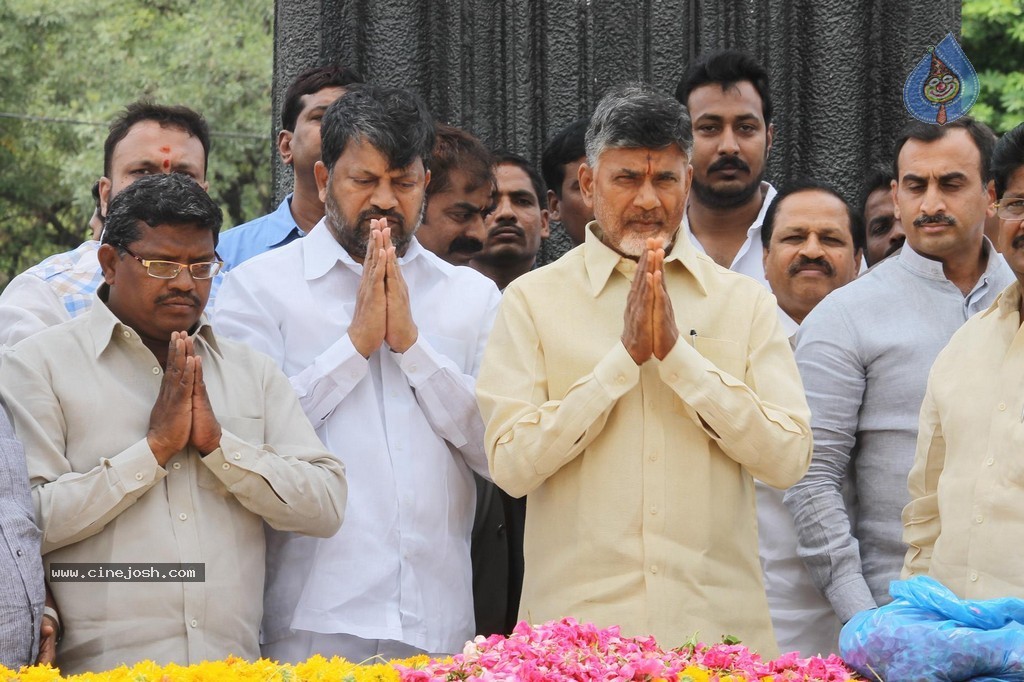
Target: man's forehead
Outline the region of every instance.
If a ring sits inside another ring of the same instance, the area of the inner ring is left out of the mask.
[[[496,192],[501,193],[527,191],[536,198],[535,192],[533,186],[532,181],[527,172],[516,164],[505,163],[497,165],[494,169],[496,183]]]
[[[146,250],[149,255],[168,255],[192,253],[207,254],[212,254],[215,249],[213,231],[193,223],[171,224],[165,223],[151,226],[142,221],[138,221],[139,232],[139,238],[129,246],[135,250]]]
[[[645,147],[610,147],[602,151],[598,159],[599,165],[605,165],[612,168],[641,171],[655,170],[674,167],[681,163],[685,166],[688,162],[687,154],[674,142],[666,146],[657,148]]]
[[[335,166],[346,168],[351,171],[384,174],[394,177],[406,175],[421,174],[426,168],[420,156],[415,157],[404,167],[392,167],[391,162],[386,153],[381,150],[365,137],[354,137],[347,142]]]
[[[327,86],[315,92],[305,94],[300,98],[301,110],[303,113],[312,108],[327,107],[346,93],[347,91],[344,87],[338,86]]]
[[[776,219],[779,223],[779,228],[796,227],[840,228],[849,234],[850,230],[849,214],[845,202],[829,192],[818,190],[807,190],[796,192],[783,198],[776,213]]]
[[[973,139],[965,129],[948,130],[941,138],[929,141],[912,138],[905,142],[898,155],[898,167],[900,180],[909,175],[920,177],[935,176],[941,177],[949,175],[960,174],[970,177],[980,177],[981,154]]]
[[[717,82],[707,83],[694,88],[690,93],[687,99],[687,106],[691,114],[695,119],[703,115],[716,115],[721,116],[723,112],[734,109],[738,107],[760,118],[763,110],[763,102],[760,95],[752,82],[748,80],[723,83]]]

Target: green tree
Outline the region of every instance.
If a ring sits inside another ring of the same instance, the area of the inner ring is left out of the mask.
[[[998,133],[1003,133],[1024,121],[1024,0],[964,0],[962,7],[962,46],[978,73],[981,84],[981,92],[971,114],[987,123]]]
[[[90,189],[102,173],[102,146],[108,122],[128,103],[144,96],[162,103],[184,104],[204,113],[214,134],[208,173],[210,191],[225,211],[225,226],[237,224],[270,210],[272,149],[270,119],[273,43],[273,0],[220,0],[208,4],[179,0],[0,0],[0,130],[0,283],[46,256],[78,245],[88,234],[86,225],[94,207]]]

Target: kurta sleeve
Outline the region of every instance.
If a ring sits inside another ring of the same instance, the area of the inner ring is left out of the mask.
[[[911,500],[903,510],[904,541],[908,546],[901,578],[928,574],[933,550],[941,529],[938,499],[938,481],[945,465],[946,445],[932,387],[930,382],[921,409],[915,460],[908,477],[908,487]]]
[[[839,618],[846,623],[856,612],[877,607],[864,577],[858,542],[852,533],[851,523],[842,492],[858,429],[860,408],[866,386],[866,367],[856,352],[855,331],[841,309],[826,299],[805,320],[798,335],[796,358],[812,414],[813,456],[807,475],[787,491],[784,501],[793,516],[798,538],[798,553],[804,561],[814,582],[830,601]]]

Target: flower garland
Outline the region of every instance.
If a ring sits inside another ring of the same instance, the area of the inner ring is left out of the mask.
[[[769,662],[729,638],[721,644],[708,645],[693,641],[678,649],[662,650],[652,637],[623,637],[618,627],[600,628],[568,618],[533,627],[522,621],[508,638],[497,635],[468,642],[462,654],[440,660],[422,656],[398,661],[355,664],[336,657],[330,660],[318,655],[298,665],[280,664],[263,659],[251,663],[235,657],[188,666],[173,665],[161,666],[148,661],[102,673],[88,673],[64,677],[56,669],[45,666],[26,667],[17,673],[0,666],[0,682],[378,682],[533,681],[586,680],[708,682],[840,682],[860,679],[837,657],[802,659],[794,652]]]

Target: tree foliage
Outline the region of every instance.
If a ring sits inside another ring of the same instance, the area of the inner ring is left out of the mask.
[[[91,186],[102,174],[102,147],[109,121],[128,103],[145,96],[161,103],[187,105],[203,113],[214,132],[208,175],[210,191],[225,211],[225,226],[237,224],[268,211],[271,196],[271,94],[273,43],[273,0],[220,0],[210,3],[179,0],[0,0],[0,138],[0,284],[50,254],[73,248],[89,235],[86,225],[93,209]]]
[[[972,110],[972,115],[987,123],[998,133],[1003,133],[1024,121],[1024,0],[964,0],[962,7],[962,46],[979,75],[981,86],[980,98]]]

